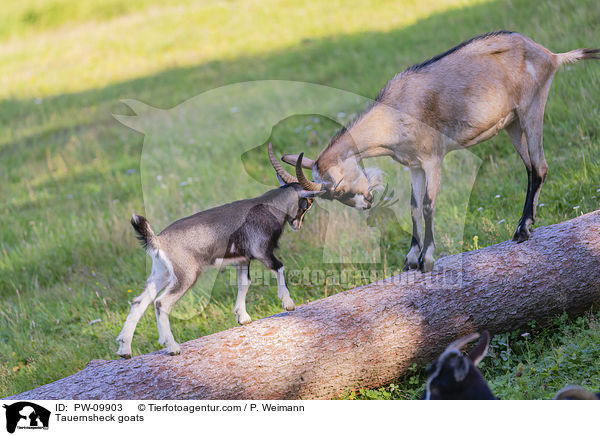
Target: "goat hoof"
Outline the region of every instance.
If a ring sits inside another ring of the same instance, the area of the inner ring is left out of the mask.
[[[130,346],[128,347],[123,345],[121,340],[119,337],[118,341],[122,344],[121,345],[116,353],[121,357],[125,359],[130,359],[132,356],[132,352]]]
[[[240,325],[246,325],[252,322],[251,318],[250,317],[247,313],[245,313],[241,315],[236,315],[237,321]]]
[[[423,273],[427,273],[433,270],[434,264],[434,259],[430,259],[424,258],[426,259],[421,259],[419,262],[419,270]]]
[[[523,219],[523,218],[518,222],[517,228],[513,237],[513,241],[520,243],[525,241],[529,239],[531,235],[532,225],[533,227],[534,222],[531,218]]]
[[[531,235],[531,231],[525,227],[518,227],[518,228],[515,233],[512,240],[517,242],[518,243],[524,242],[525,241],[529,239]]]
[[[283,308],[287,311],[294,311],[295,309],[295,305],[294,303],[290,298],[289,301],[286,301],[282,302],[282,304]]]
[[[167,348],[167,351],[171,356],[180,355],[181,353],[180,347],[176,344],[175,346]]]
[[[409,262],[408,259],[407,259],[402,270],[402,271],[407,272],[405,271],[415,270],[419,268],[419,264],[416,262]]]

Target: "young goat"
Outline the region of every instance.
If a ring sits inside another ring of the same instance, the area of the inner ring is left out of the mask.
[[[538,198],[548,170],[542,143],[544,108],[554,75],[563,65],[589,59],[599,59],[600,49],[578,49],[563,53],[553,53],[520,33],[501,31],[478,36],[420,64],[410,67],[390,80],[380,92],[373,105],[348,126],[339,131],[314,161],[298,155],[285,155],[282,160],[293,165],[300,161],[303,168],[312,169],[313,182],[300,173],[297,177],[305,190],[324,191],[322,198],[336,200],[353,207],[368,209],[373,203],[373,190],[379,181],[376,171],[361,168],[361,160],[385,155],[410,168],[412,190],[411,201],[413,237],[404,267],[429,272],[434,266],[434,218],[438,194],[441,184],[442,162],[446,154],[454,150],[468,148],[489,139],[505,129],[526,167],[528,183],[525,205],[513,239],[519,243],[528,239],[535,220]]]
[[[429,368],[426,389],[423,399],[428,400],[492,400],[496,399],[483,376],[476,367],[485,356],[490,342],[490,334],[485,330],[481,335],[476,333],[461,338],[450,344],[435,362]],[[461,353],[460,348],[479,338],[480,339],[476,346],[466,356]]]
[[[260,197],[238,201],[194,214],[174,222],[157,235],[152,230],[147,219],[134,214],[131,223],[139,238],[153,261],[151,273],[145,284],[144,292],[133,300],[130,312],[117,340],[120,344],[118,355],[127,358],[131,358],[131,343],[136,325],[149,304],[154,300],[160,344],[165,346],[170,355],[180,354],[180,349],[171,332],[169,321],[169,313],[174,304],[192,287],[203,270],[212,266],[236,265],[238,292],[234,310],[237,322],[243,325],[252,322],[245,305],[246,294],[250,284],[249,265],[252,259],[258,259],[268,268],[274,271],[277,277],[278,295],[285,310],[294,310],[295,306],[285,282],[283,263],[273,254],[286,222],[295,230],[300,229],[304,216],[312,206],[314,193],[306,191],[297,183],[285,183],[280,179],[281,187],[267,192]],[[158,293],[166,287],[165,291],[157,298]]]
[[[485,331],[480,334],[476,333],[461,338],[449,345],[436,361],[428,369],[428,378],[425,392],[422,399],[429,400],[492,400],[497,399],[490,389],[486,380],[477,368],[478,363],[486,356],[490,341],[490,334]],[[590,392],[579,386],[566,386],[555,395],[554,400],[600,400],[600,393],[596,394]],[[480,337],[479,343],[465,356],[461,353],[460,348]]]

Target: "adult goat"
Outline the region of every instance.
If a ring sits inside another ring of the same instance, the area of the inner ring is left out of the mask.
[[[535,221],[538,198],[548,170],[542,143],[544,109],[552,80],[560,66],[586,59],[598,59],[599,49],[580,49],[556,54],[517,32],[499,31],[478,36],[420,64],[412,66],[389,81],[376,98],[374,104],[352,123],[338,132],[314,161],[294,155],[282,156],[285,162],[312,170],[313,182],[300,173],[298,178],[304,189],[312,191],[326,190],[322,198],[334,199],[351,206],[367,209],[372,205],[374,187],[378,182],[376,173],[361,168],[360,161],[369,157],[389,156],[410,169],[412,190],[411,209],[413,227],[411,247],[406,258],[405,269],[419,269],[424,272],[430,271],[434,264],[434,217],[440,184],[443,158],[448,152],[476,145],[494,136],[505,128],[527,169],[528,185],[524,209],[513,238],[518,243],[528,239]]]

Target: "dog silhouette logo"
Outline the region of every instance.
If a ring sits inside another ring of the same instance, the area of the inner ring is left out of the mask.
[[[51,412],[43,407],[31,402],[18,402],[10,405],[4,405],[6,416],[6,428],[9,433],[14,433],[17,428],[22,429],[48,429],[50,416]]]

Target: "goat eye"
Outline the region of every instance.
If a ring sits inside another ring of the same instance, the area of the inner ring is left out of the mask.
[[[308,206],[308,202],[305,198],[301,198],[299,204],[299,208],[304,209],[306,209]]]

